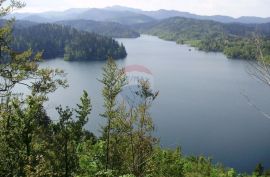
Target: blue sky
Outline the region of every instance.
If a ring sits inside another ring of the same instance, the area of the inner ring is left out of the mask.
[[[23,9],[19,11],[30,12],[55,11],[65,10],[71,8],[99,8],[116,5],[128,6],[129,7],[139,8],[145,10],[170,9],[178,10],[183,11],[194,13],[202,15],[226,15],[235,17],[244,16],[251,16],[270,17],[270,0],[23,0],[28,5]]]

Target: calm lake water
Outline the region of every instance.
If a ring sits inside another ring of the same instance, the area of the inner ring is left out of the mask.
[[[220,53],[208,53],[197,51],[193,48],[182,45],[178,45],[173,42],[164,41],[154,37],[144,35],[137,39],[119,39],[126,47],[129,56],[124,60],[118,61],[121,66],[136,64],[145,66],[152,72],[154,80],[154,88],[160,91],[160,95],[154,104],[152,110],[152,115],[156,126],[155,135],[160,138],[162,147],[172,148],[180,145],[185,155],[204,155],[213,157],[214,162],[220,162],[229,167],[233,167],[241,171],[252,171],[255,165],[260,162],[270,167],[270,119],[266,118],[258,109],[266,113],[270,114],[270,88],[264,85],[247,74],[247,69],[248,65],[245,61],[237,60],[230,60]],[[101,73],[104,62],[66,62],[61,59],[55,59],[44,63],[41,65],[51,67],[64,69],[68,74],[68,79],[70,86],[68,89],[60,89],[51,96],[51,100],[46,107],[51,115],[56,115],[55,108],[58,104],[75,106],[84,89],[88,91],[92,99],[93,109],[90,120],[87,127],[90,131],[97,133],[99,128],[102,123],[102,118],[98,115],[103,111],[101,93],[102,85],[96,80],[101,77]],[[254,108],[253,103],[259,109]]]

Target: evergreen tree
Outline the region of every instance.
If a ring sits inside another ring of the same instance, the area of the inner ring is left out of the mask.
[[[106,141],[106,170],[110,169],[113,167],[113,163],[111,159],[111,146],[112,148],[111,141],[111,136],[112,122],[116,119],[117,111],[117,97],[126,83],[126,78],[125,74],[123,70],[118,68],[116,64],[112,58],[109,58],[104,68],[103,69],[103,77],[100,81],[103,85],[104,87],[102,92],[104,99],[104,105],[105,111],[102,115],[103,117],[107,119],[107,125],[104,127],[103,136]]]
[[[254,170],[253,174],[257,177],[258,177],[262,176],[264,172],[264,168],[260,162],[259,164],[257,164]]]
[[[77,105],[77,109],[75,109],[76,114],[76,118],[73,117],[73,110],[67,107],[64,110],[61,106],[57,108],[59,115],[59,122],[53,125],[53,130],[54,138],[53,136],[54,145],[54,149],[57,161],[58,161],[58,165],[56,169],[62,176],[68,177],[73,176],[78,172],[79,164],[77,150],[78,145],[84,140],[83,135],[84,137],[84,128],[83,128],[88,121],[88,116],[90,113],[92,107],[88,95],[85,90],[81,99],[81,103]]]
[[[136,177],[141,177],[146,175],[147,173],[147,162],[153,158],[153,151],[154,147],[152,147],[156,144],[157,140],[152,135],[153,130],[154,132],[154,125],[151,117],[149,111],[153,101],[155,100],[158,95],[158,92],[154,92],[151,90],[151,86],[148,80],[140,80],[139,91],[136,93],[138,97],[140,97],[142,101],[141,102],[138,106],[135,111],[137,116],[137,121],[135,122],[135,126],[138,130],[135,130],[136,140],[134,147],[135,153],[135,159],[134,157],[135,165],[135,169],[133,169],[133,172]]]

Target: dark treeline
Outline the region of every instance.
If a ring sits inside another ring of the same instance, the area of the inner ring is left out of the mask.
[[[13,21],[13,28],[21,29],[22,28],[26,28],[40,24],[38,23],[29,21],[19,20],[15,20],[17,21]],[[0,26],[3,27],[8,21],[9,20],[1,19],[0,20]]]
[[[77,29],[80,30],[97,33],[98,34],[110,37],[117,38],[136,38],[140,36],[141,35],[137,32],[133,30],[128,26],[113,22],[100,22],[89,20],[65,20],[67,21],[62,21],[56,22],[56,24],[60,24],[72,27]]]
[[[260,44],[266,58],[269,58],[270,54],[270,24],[247,24],[233,23],[225,24],[217,22],[204,20],[200,20],[190,19],[178,17],[174,17],[157,22],[140,25],[136,26],[141,32],[157,36],[163,39],[168,40],[175,41],[180,44],[189,44],[201,50],[208,51],[218,52],[222,52],[230,58],[251,59],[256,59],[257,57],[255,41],[254,38],[261,38],[261,44]]]
[[[94,33],[112,38],[135,38],[140,37],[140,33],[139,33],[134,30],[129,26],[114,22],[101,21],[85,20],[81,20],[77,19],[79,20],[67,20],[63,21],[51,22],[51,24],[56,24],[74,28],[78,30],[79,31],[84,31],[92,33]],[[16,20],[13,25],[15,29],[27,28],[41,24],[43,23],[41,22],[35,22],[23,20]],[[0,18],[0,26],[4,26],[5,23],[7,23],[7,20],[2,19],[2,21]]]
[[[121,43],[121,46],[118,42],[111,38],[92,33],[80,31],[72,28],[54,24],[38,24],[23,28],[15,28],[13,32],[14,36],[14,40],[12,43],[12,48],[16,51],[20,52],[26,50],[30,48],[35,52],[39,51],[43,51],[43,57],[47,59],[59,57],[65,57],[65,60],[105,60],[109,55],[117,59],[126,57],[126,53],[125,48]]]

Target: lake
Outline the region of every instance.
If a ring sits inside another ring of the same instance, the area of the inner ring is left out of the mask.
[[[171,148],[181,146],[183,153],[187,155],[204,155],[212,157],[215,162],[220,162],[229,167],[233,167],[241,171],[246,171],[251,172],[257,163],[261,162],[270,167],[270,120],[263,113],[270,114],[270,88],[250,76],[247,72],[248,64],[242,60],[235,60],[227,59],[223,54],[217,53],[205,53],[184,45],[178,45],[173,42],[165,41],[151,36],[143,35],[139,38],[135,39],[117,39],[124,44],[128,53],[127,59],[117,61],[118,65],[125,66],[136,64],[144,66],[150,70],[153,78],[154,88],[160,91],[160,95],[153,105],[152,112],[152,116],[156,127],[155,134],[160,140],[162,147]],[[66,89],[60,89],[55,93],[50,95],[51,101],[45,106],[51,115],[56,115],[55,108],[58,104],[75,106],[84,89],[90,94],[92,103],[94,106],[87,129],[96,133],[103,121],[99,114],[103,112],[102,106],[103,102],[101,95],[102,86],[96,79],[101,78],[102,68],[105,62],[66,62],[61,59],[54,59],[43,63],[42,66],[46,66],[64,69],[68,74],[68,79],[70,87]]]

